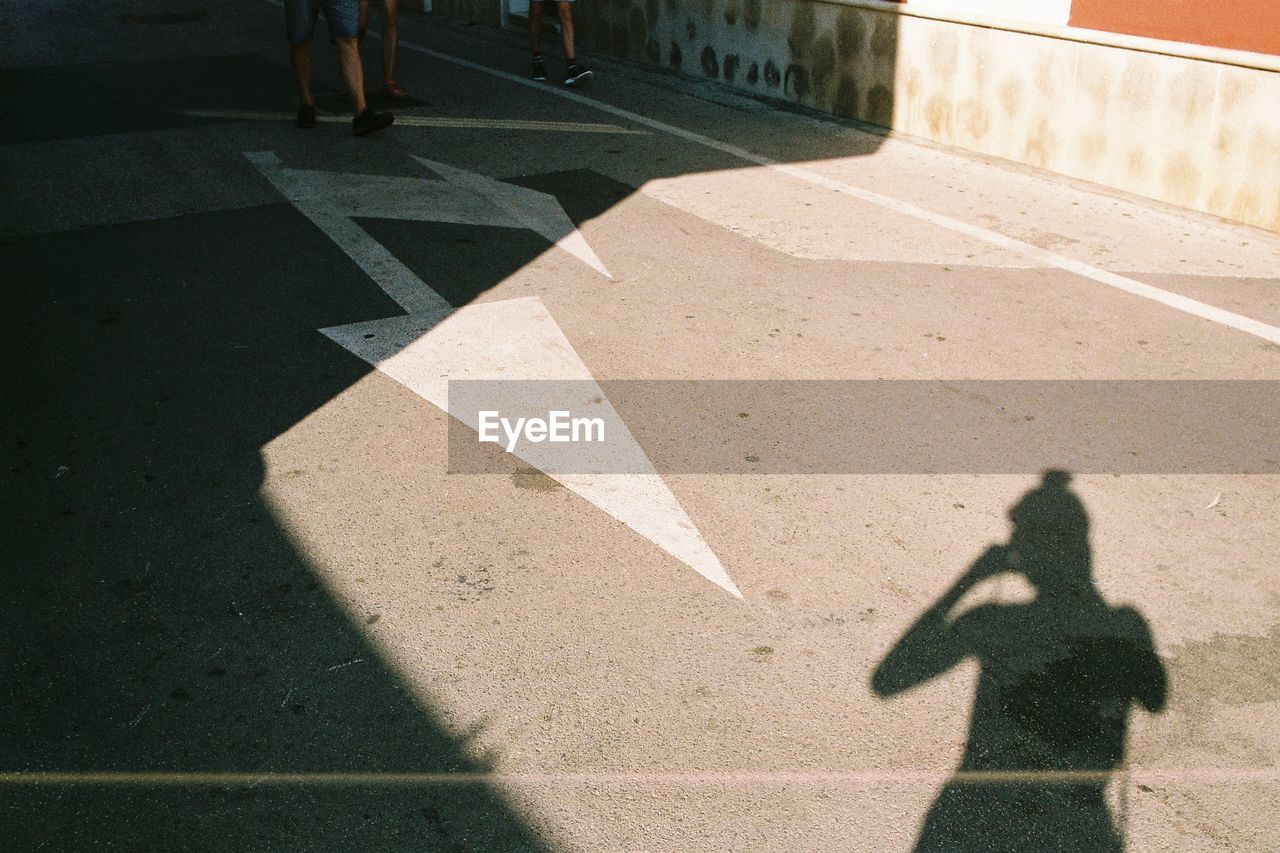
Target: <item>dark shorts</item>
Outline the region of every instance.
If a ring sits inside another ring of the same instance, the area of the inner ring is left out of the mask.
[[[318,13],[323,8],[332,39],[355,39],[358,34],[358,0],[284,0],[286,14],[287,38],[291,44],[299,45],[309,42],[314,34]]]

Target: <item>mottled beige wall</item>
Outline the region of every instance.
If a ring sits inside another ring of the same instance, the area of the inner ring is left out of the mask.
[[[1024,163],[1274,231],[1280,231],[1280,73],[1126,49],[905,17],[900,18],[896,108],[892,126],[906,133]]]
[[[786,0],[581,0],[577,3],[580,34],[585,47],[667,67],[692,75],[720,80],[736,87],[809,105],[841,115],[888,125],[892,119],[897,16],[834,4]]]
[[[809,0],[577,0],[577,27],[583,48],[649,63],[955,146],[1007,159],[1280,232],[1280,73],[898,14],[893,11]],[[498,20],[498,0],[435,0],[436,12],[490,24]]]

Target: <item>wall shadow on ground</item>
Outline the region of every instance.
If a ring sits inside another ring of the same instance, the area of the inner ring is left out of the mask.
[[[968,657],[977,658],[980,668],[963,760],[925,817],[916,848],[923,851],[1122,850],[1124,816],[1111,813],[1105,793],[1112,773],[1123,769],[1129,714],[1135,702],[1154,714],[1164,709],[1167,677],[1145,620],[1135,608],[1109,606],[1093,587],[1087,513],[1069,488],[1066,472],[1052,471],[1009,511],[1014,528],[1008,545],[991,547],[924,613],[891,650],[872,675],[872,691],[886,699],[943,674]],[[1021,575],[1036,589],[1031,602],[981,604],[967,609],[959,606],[966,595],[987,580],[1012,573]]]
[[[3,375],[6,556],[0,642],[0,700],[6,721],[0,741],[0,768],[7,772],[484,773],[493,763],[414,696],[363,635],[381,616],[336,603],[262,498],[262,447],[360,379],[370,368],[314,331],[328,325],[395,315],[401,310],[288,204],[11,240],[0,251],[0,277],[13,284],[1,325],[10,355]],[[69,849],[114,843],[132,849],[540,849],[545,842],[489,784],[383,785],[373,784],[2,785],[0,809],[9,846]],[[489,235],[487,276],[500,280],[543,247]],[[447,257],[455,232],[440,231],[434,257]]]

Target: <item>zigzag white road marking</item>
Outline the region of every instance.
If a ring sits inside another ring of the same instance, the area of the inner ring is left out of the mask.
[[[272,152],[248,152],[244,155],[304,214],[324,231],[406,311],[406,315],[321,330],[324,334],[447,413],[449,380],[577,380],[586,391],[577,410],[601,414],[609,425],[609,442],[625,463],[618,469],[640,473],[548,474],[575,493],[638,532],[724,590],[741,599],[741,593],[594,380],[590,372],[538,297],[530,297],[453,307],[351,219],[356,216],[484,224],[515,224],[547,236],[606,277],[610,275],[553,197],[429,160],[419,161],[447,179],[443,182],[286,169]],[[537,468],[540,460],[537,445],[520,444],[514,453]],[[548,398],[544,409],[566,408],[566,400]],[[457,413],[471,428],[477,427],[474,417]],[[388,192],[387,182],[395,182],[395,192]]]

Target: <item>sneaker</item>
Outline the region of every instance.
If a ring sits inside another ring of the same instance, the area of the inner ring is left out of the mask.
[[[592,72],[588,69],[581,65],[574,63],[568,66],[564,82],[564,85],[571,87],[579,83],[588,81],[592,77]]]
[[[391,113],[375,112],[371,109],[367,109],[352,120],[353,135],[361,136],[384,129],[393,124],[395,118]]]
[[[300,104],[295,121],[296,127],[306,129],[313,128],[317,122],[315,105],[309,104]]]
[[[544,82],[548,79],[546,74],[544,61],[541,56],[535,56],[532,61],[532,80],[540,82]]]

